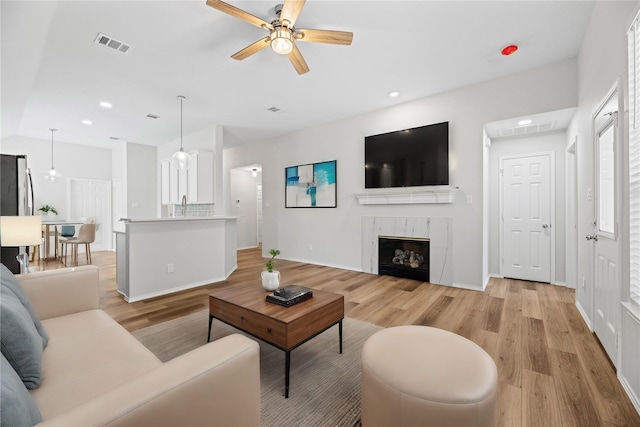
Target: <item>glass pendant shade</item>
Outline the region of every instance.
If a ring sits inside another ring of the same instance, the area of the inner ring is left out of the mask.
[[[179,151],[175,152],[172,156],[170,161],[172,166],[180,170],[184,170],[188,169],[191,165],[191,156],[183,150],[182,146]]]
[[[44,177],[46,181],[47,180],[53,182],[62,177],[62,174],[54,168],[53,155],[53,133],[58,129],[49,129],[51,132],[51,167],[50,169]]]
[[[184,170],[188,169],[191,165],[192,161],[190,155],[184,151],[182,142],[183,134],[183,121],[182,114],[183,110],[182,106],[183,100],[187,98],[183,96],[177,96],[180,101],[180,149],[172,155],[170,162],[173,167],[180,170]]]
[[[58,179],[62,177],[62,174],[54,168],[52,167],[44,177],[46,181],[47,180],[54,182]]]

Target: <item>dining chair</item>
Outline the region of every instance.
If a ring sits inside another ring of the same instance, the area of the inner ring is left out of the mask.
[[[64,242],[70,238],[75,237],[76,229],[75,225],[62,225],[59,234],[57,241],[60,246],[60,259],[62,259],[63,250],[63,246]],[[56,247],[56,257],[58,252]]]
[[[91,264],[91,259],[90,244],[95,241],[96,223],[86,223],[81,225],[76,236],[60,239],[61,247],[61,258],[66,266],[66,260],[68,252],[68,245],[72,245],[72,260],[77,266],[78,262],[78,245],[83,244],[85,245],[87,264]]]

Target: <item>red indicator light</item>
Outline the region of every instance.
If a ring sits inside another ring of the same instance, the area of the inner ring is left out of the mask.
[[[518,50],[518,46],[516,45],[510,45],[505,47],[504,47],[501,52],[503,56],[508,56],[514,53]]]

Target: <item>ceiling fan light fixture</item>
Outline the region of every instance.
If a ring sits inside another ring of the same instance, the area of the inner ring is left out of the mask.
[[[273,30],[270,35],[271,41],[270,43],[273,51],[277,53],[282,55],[286,55],[290,53],[293,49],[292,33],[289,29],[284,27],[280,27]]]

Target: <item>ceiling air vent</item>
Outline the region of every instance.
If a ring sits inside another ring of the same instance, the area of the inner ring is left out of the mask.
[[[510,128],[500,129],[499,132],[499,137],[506,137],[526,135],[550,131],[554,129],[557,122],[553,121],[551,122],[547,122],[514,127]]]
[[[154,119],[158,119],[159,117],[159,116],[152,114],[147,114],[146,117],[149,118]]]
[[[110,135],[109,139],[112,140],[116,141],[120,139],[119,137],[111,136]]]
[[[282,110],[277,107],[274,106],[267,109],[267,110],[272,112],[273,113],[277,113],[282,112],[280,111]]]
[[[132,46],[123,42],[114,39],[104,34],[99,33],[95,40],[96,44],[104,46],[108,48],[116,50],[122,53],[127,53]]]

